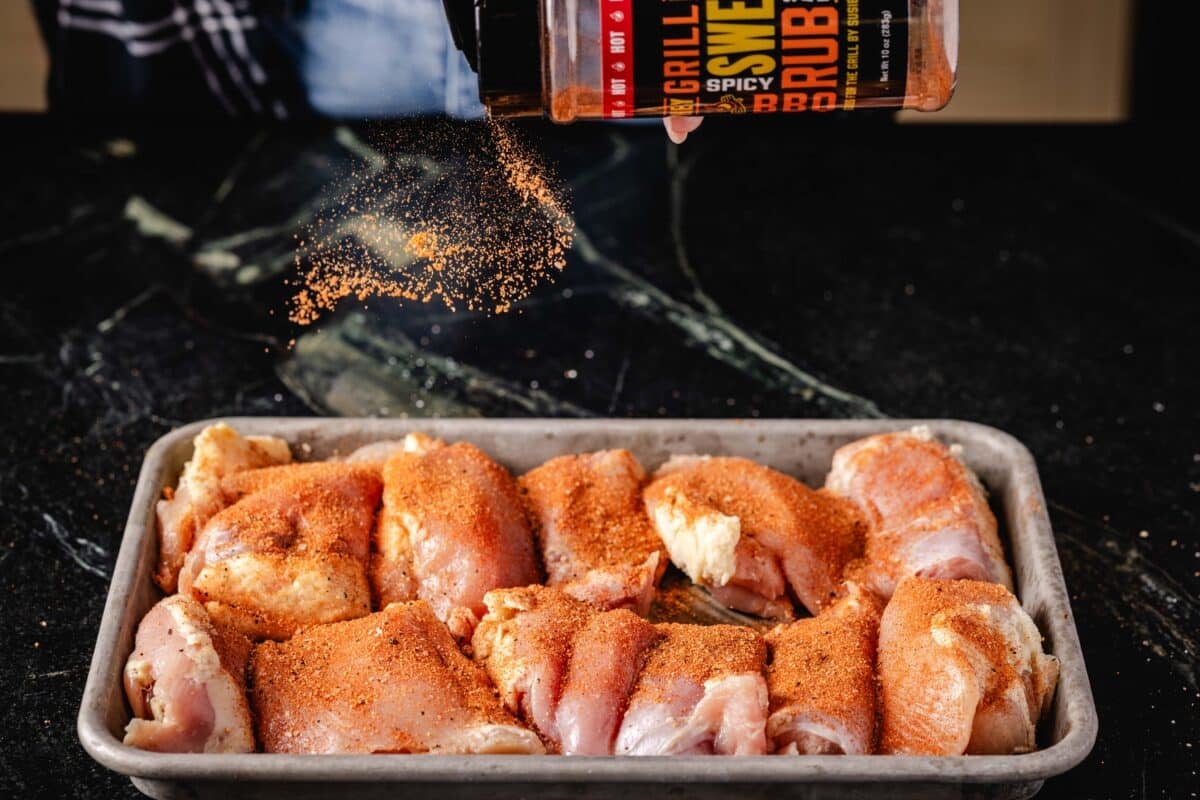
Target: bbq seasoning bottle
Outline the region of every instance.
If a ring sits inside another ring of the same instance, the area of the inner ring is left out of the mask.
[[[444,0],[454,38],[479,76],[480,98],[493,117],[548,115],[554,121],[728,114],[789,113],[891,108],[937,111],[951,99],[956,81],[959,0]]]

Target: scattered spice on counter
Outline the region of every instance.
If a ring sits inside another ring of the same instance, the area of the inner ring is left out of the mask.
[[[460,147],[461,161],[449,165],[423,161],[402,151],[379,172],[356,178],[329,217],[319,217],[299,240],[295,260],[300,274],[288,317],[297,324],[310,325],[348,296],[363,302],[375,297],[422,303],[441,301],[448,309],[503,314],[563,269],[574,237],[574,226],[564,189],[508,126],[492,120],[481,148]],[[446,137],[445,129],[429,128],[430,137]]]

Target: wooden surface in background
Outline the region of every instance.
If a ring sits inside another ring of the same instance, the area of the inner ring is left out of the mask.
[[[1128,90],[1131,68],[1133,0],[960,0],[962,34],[958,90],[948,108],[935,114],[906,113],[900,116],[910,121],[929,122],[1113,121],[1125,118],[1129,104]],[[35,111],[45,109],[45,85],[48,63],[28,0],[0,0],[0,110]]]
[[[960,0],[960,59],[956,94],[948,107],[936,113],[907,112],[900,117],[910,122],[1105,122],[1127,118],[1133,45],[1132,24],[1135,0]]]
[[[0,111],[40,111],[46,108],[45,86],[48,69],[48,60],[30,3],[26,0],[0,0]]]

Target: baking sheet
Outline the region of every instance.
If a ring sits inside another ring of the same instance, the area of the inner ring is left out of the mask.
[[[632,796],[743,797],[957,797],[1016,798],[1033,796],[1045,778],[1066,772],[1089,754],[1097,733],[1096,712],[1035,465],[1027,449],[1002,431],[973,423],[945,420],[612,420],[507,419],[402,420],[283,418],[231,418],[223,420],[243,434],[275,435],[290,442],[299,461],[346,454],[360,445],[417,431],[449,440],[469,439],[518,474],[560,454],[619,446],[632,450],[649,471],[675,452],[747,456],[819,487],[837,447],[864,436],[926,424],[944,442],[962,445],[962,457],[984,480],[998,514],[1018,596],[1043,633],[1046,649],[1061,660],[1061,675],[1053,706],[1039,733],[1042,750],[1022,755],[952,757],[886,756],[723,757],[679,756],[662,758],[530,756],[359,755],[336,756],[155,754],[123,746],[120,741],[129,715],[120,679],[140,618],[160,597],[150,578],[156,556],[154,505],[164,486],[174,484],[200,429],[219,420],[199,421],[171,432],[150,447],[141,471],[108,596],[78,720],[78,733],[83,746],[100,763],[132,778],[137,788],[154,797],[272,798],[345,797],[454,797],[627,798]]]

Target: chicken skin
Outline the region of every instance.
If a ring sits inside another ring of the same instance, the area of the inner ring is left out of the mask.
[[[766,637],[771,657],[767,673],[771,712],[766,731],[774,753],[786,754],[868,754],[873,752],[876,732],[876,696],[875,667],[877,638],[881,607],[873,595],[853,584],[846,595],[816,617],[804,619],[775,627]]]
[[[575,635],[555,718],[562,753],[569,755],[611,755],[625,709],[625,701],[634,689],[642,666],[643,656],[660,636],[653,625],[625,608],[594,614]]]
[[[763,674],[766,650],[761,638],[750,629],[728,626],[652,625],[627,610],[604,611],[575,599],[555,587],[533,586],[489,592],[486,599],[488,610],[472,637],[474,657],[484,665],[507,706],[534,726],[555,752],[586,755],[696,753],[765,753],[766,686]]]
[[[994,582],[1012,589],[1011,577],[998,536],[997,524],[977,477],[944,446],[925,431],[876,435],[850,444],[836,451],[825,489],[854,502],[869,523],[861,579],[885,601],[905,576],[951,579],[962,578]]]
[[[180,576],[180,590],[203,602],[213,619],[236,628],[252,638],[286,639],[302,626],[350,619],[370,613],[370,591],[367,575],[370,534],[383,487],[377,466],[333,463],[309,463],[267,468],[240,473],[223,481],[226,495],[241,498],[209,520],[186,560]]]
[[[195,438],[193,455],[184,468],[176,488],[167,492],[166,497],[158,502],[156,508],[158,524],[159,560],[153,579],[167,595],[176,592],[179,571],[198,534],[211,517],[224,508],[227,502],[221,487],[223,478],[245,470],[287,463],[292,459],[287,442],[274,437],[256,436],[243,437],[226,424],[219,423],[205,428]]]
[[[556,589],[537,585],[489,592],[485,599],[488,610],[473,634],[472,645],[475,659],[484,665],[507,707],[535,727],[554,751],[566,754],[610,755],[620,716],[638,673],[642,655],[656,637],[654,627],[628,610],[601,611]]]
[[[536,735],[518,724],[504,709],[481,669],[466,658],[425,601],[389,605],[382,611],[355,620],[311,627],[286,642],[263,642],[255,648],[250,665],[257,732],[265,753],[378,753],[513,754],[544,753],[544,748]]]
[[[375,535],[370,577],[378,604],[424,598],[458,638],[468,639],[478,617],[484,613],[483,595],[495,588],[528,585],[540,581],[533,540],[521,506],[515,481],[508,472],[475,446],[462,442],[448,445],[425,437],[409,437],[401,451],[390,455],[383,470],[384,484],[383,505]]]
[[[596,599],[612,592],[611,587],[633,581],[641,596],[629,598],[628,605],[644,613],[652,600],[653,588],[668,564],[660,541],[646,515],[641,496],[646,473],[630,451],[621,449],[557,457],[517,479],[524,504],[540,549],[550,585],[574,584],[576,594],[587,595],[586,585],[596,585]],[[641,585],[641,575],[651,559],[653,572],[648,592]],[[601,603],[612,606],[612,599]]]
[[[768,650],[761,636],[749,628],[725,625],[701,626],[665,623],[654,626],[662,636],[649,652],[621,724],[614,752],[619,755],[762,755],[767,752],[765,729],[768,707],[768,689],[763,674]]]
[[[1058,660],[1044,653],[1037,627],[1012,594],[1000,584],[967,580],[935,580],[912,577],[900,583],[882,615],[879,640],[879,678],[882,725],[881,752],[888,753],[943,755],[1024,753],[1036,748],[1036,723],[1049,707],[1058,678]]]
[[[556,587],[569,595],[601,610],[628,609],[642,617],[648,614],[656,596],[656,586],[665,568],[665,561],[658,552],[653,552],[640,564],[596,568],[588,571],[581,578],[560,584]]]
[[[862,553],[864,526],[850,503],[822,492],[813,491],[791,477],[745,458],[677,456],[662,466],[643,495],[647,511],[673,562],[696,583],[707,588],[718,601],[733,609],[764,617],[785,620],[794,617],[789,591],[814,615],[835,599],[845,566]]]
[[[146,750],[176,753],[246,753],[255,751],[253,725],[245,691],[245,667],[252,643],[241,634],[215,626],[202,606],[190,597],[175,595],[158,602],[140,622],[133,651],[124,670],[124,688],[134,717],[126,727],[124,744]]]

